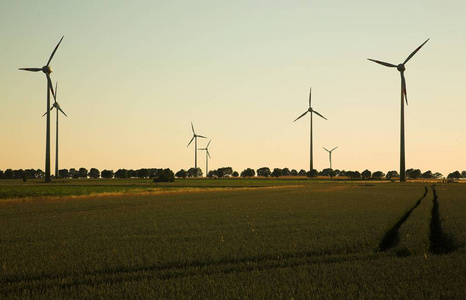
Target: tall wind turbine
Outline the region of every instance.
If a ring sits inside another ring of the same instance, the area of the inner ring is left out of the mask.
[[[212,140],[210,140],[205,148],[201,148],[197,150],[202,150],[206,151],[206,177],[207,177],[209,169],[208,171],[208,159],[210,158],[210,154],[208,148]]]
[[[57,50],[60,44],[64,37],[63,36],[53,51],[46,65],[41,68],[19,68],[19,70],[23,70],[27,71],[36,72],[42,71],[46,75],[47,83],[47,103],[46,110],[47,108],[46,129],[46,147],[45,170],[45,182],[50,182],[50,123],[50,116],[49,112],[50,102],[50,90],[54,96],[53,88],[50,76],[51,72],[52,74],[52,69],[49,65]]]
[[[404,123],[404,100],[406,101],[406,105],[408,105],[407,95],[406,82],[404,75],[405,69],[406,71],[405,65],[429,40],[428,38],[427,40],[412,52],[406,59],[403,63],[396,65],[372,59],[367,59],[369,60],[387,67],[397,68],[400,73],[401,77],[401,113],[400,136],[400,182],[406,182],[405,159],[405,146]]]
[[[311,102],[311,96],[312,88],[310,88],[309,101],[309,109],[296,119],[293,121],[295,122],[299,119],[306,115],[309,111],[310,115],[310,170],[311,172],[314,168],[313,167],[313,133],[312,129],[313,119],[313,113],[317,114],[317,115],[326,120],[328,120],[326,118],[316,111],[312,109]]]
[[[338,146],[336,147],[331,150],[329,150],[324,147],[322,148],[325,149],[329,154],[329,155],[330,169],[334,170],[332,168],[332,158],[331,160],[332,156],[332,152],[336,149],[338,148]]]
[[[57,178],[59,177],[58,166],[58,134],[59,128],[58,130],[59,124],[59,111],[64,115],[67,117],[66,113],[62,110],[59,104],[56,100],[57,96],[57,92],[58,86],[57,88],[58,83],[56,83],[55,93],[53,94],[54,98],[54,103],[50,109],[51,110],[54,108],[56,108],[56,151],[55,170],[55,178]],[[48,111],[42,115],[45,116],[48,112]]]
[[[198,151],[197,144],[197,138],[206,138],[205,136],[199,135],[195,133],[194,127],[191,121],[192,130],[193,132],[193,136],[192,138],[188,144],[187,147],[191,144],[194,139],[195,141],[195,169],[197,169],[197,149]]]

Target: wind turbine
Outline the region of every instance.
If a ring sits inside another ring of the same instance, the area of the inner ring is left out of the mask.
[[[301,115],[296,119],[293,121],[295,122],[299,119],[306,115],[309,111],[310,115],[310,170],[311,172],[314,168],[313,167],[313,133],[312,129],[313,119],[313,113],[317,114],[317,115],[326,120],[328,120],[326,118],[316,111],[312,109],[311,104],[311,96],[312,88],[310,88],[309,101],[309,106],[308,110]]]
[[[400,73],[401,77],[401,113],[400,136],[400,182],[406,182],[405,159],[405,146],[404,123],[404,100],[406,101],[406,105],[408,105],[407,95],[406,82],[404,75],[405,69],[406,71],[405,64],[430,40],[428,39],[412,52],[406,59],[403,63],[396,65],[372,59],[367,58],[369,60],[387,67],[397,68]]]
[[[46,110],[47,108],[46,129],[46,147],[45,170],[45,182],[51,182],[50,175],[50,116],[49,112],[50,102],[50,90],[54,96],[53,88],[50,76],[51,72],[52,74],[52,69],[49,65],[57,50],[60,44],[64,37],[63,36],[53,51],[46,65],[41,68],[19,68],[19,70],[23,70],[27,71],[36,72],[42,71],[46,75],[47,83],[47,103]]]
[[[197,150],[202,150],[206,151],[206,177],[207,177],[209,169],[208,171],[208,158],[210,158],[210,154],[208,148],[212,140],[210,140],[205,148],[201,148]]]
[[[194,127],[191,121],[192,130],[193,132],[193,136],[192,138],[188,144],[187,147],[191,144],[194,139],[195,141],[195,169],[197,169],[197,149],[198,151],[197,144],[197,139],[198,137],[202,138],[206,138],[205,136],[199,135],[195,133]]]
[[[332,158],[332,153],[336,148],[337,150],[338,146],[334,148],[331,150],[329,150],[324,147],[322,148],[325,149],[328,153],[329,151],[329,155],[330,169],[334,170],[332,168],[332,161],[331,156]]]
[[[54,95],[54,103],[50,109],[51,110],[54,108],[56,108],[56,151],[55,178],[59,178],[58,167],[58,127],[59,121],[58,123],[59,115],[59,111],[64,115],[67,117],[66,113],[62,110],[59,104],[56,100],[57,95],[57,91],[58,87],[57,88],[58,83],[56,83],[56,86]],[[48,112],[48,111],[42,115],[45,116]]]

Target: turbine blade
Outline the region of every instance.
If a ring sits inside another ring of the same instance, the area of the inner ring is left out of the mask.
[[[191,144],[195,137],[194,135],[188,144],[187,147]]]
[[[403,64],[405,64],[420,50],[423,46],[425,44],[429,41],[430,38],[428,39],[421,45],[408,56],[406,60],[405,60]]]
[[[207,138],[206,137],[201,135],[197,135],[197,137],[203,138]]]
[[[208,143],[206,147],[206,150],[210,144],[212,140],[212,138]]]
[[[194,127],[192,122],[191,123],[192,129],[194,136],[195,134],[195,132]]]
[[[43,117],[55,107],[53,106],[45,113],[44,113],[42,117]]]
[[[326,118],[316,111],[314,110],[311,112],[313,112],[321,117],[326,120],[328,119]]]
[[[401,73],[401,86],[402,92],[404,96],[407,106],[408,104],[407,96],[406,81],[404,75],[404,73]]]
[[[57,45],[53,51],[46,65],[47,66],[49,65],[59,46],[64,37],[63,35],[62,37]]]
[[[48,73],[46,73],[46,75],[48,83],[49,88],[51,91],[54,98],[55,100],[55,94],[53,88],[52,82],[50,77]]]
[[[67,117],[66,113],[59,107],[57,109],[59,110]]]
[[[207,148],[206,151],[209,158],[211,158],[210,154]]]
[[[295,122],[299,119],[301,118],[309,112],[307,111],[305,112],[293,121],[294,122]]]
[[[331,150],[332,151],[333,151],[338,148],[338,146],[336,147]]]
[[[368,60],[372,61],[379,64],[389,67],[397,67],[396,65],[389,63],[383,62],[378,60],[370,59],[368,57]]]
[[[58,83],[57,81],[56,84],[54,98],[55,104],[57,102],[56,99],[57,95]]]
[[[42,68],[19,68],[19,70],[22,70],[35,72],[42,71]]]
[[[324,149],[328,152],[331,152],[329,150],[324,147],[322,148]]]
[[[311,99],[312,87],[310,88],[309,99],[309,109],[311,106]]]

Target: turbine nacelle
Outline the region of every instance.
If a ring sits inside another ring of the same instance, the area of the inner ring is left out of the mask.
[[[194,127],[191,121],[193,136],[189,143],[188,142],[187,148],[192,142],[192,141],[196,139],[196,142],[198,137],[201,138],[206,138],[205,136],[199,135],[195,133]]]
[[[404,72],[406,69],[404,64],[400,64],[397,66],[397,70],[401,72]]]
[[[47,65],[48,66],[43,66],[42,68],[42,72],[46,74],[51,74],[53,71],[51,67]]]
[[[312,116],[312,113],[314,113],[321,117],[322,118],[326,120],[328,120],[325,117],[316,111],[312,109],[311,104],[311,92],[310,90],[309,99],[309,106],[307,110],[301,115],[292,122],[295,122],[304,116],[309,112]]]

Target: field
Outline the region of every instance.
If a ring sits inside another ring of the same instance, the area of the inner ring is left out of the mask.
[[[172,184],[156,184],[146,180],[90,180],[58,181],[48,185],[35,182],[0,181],[0,283],[0,297],[13,299],[88,298],[123,298],[178,299],[183,298],[378,299],[465,299],[466,263],[466,184],[391,183],[309,180],[178,180]]]

